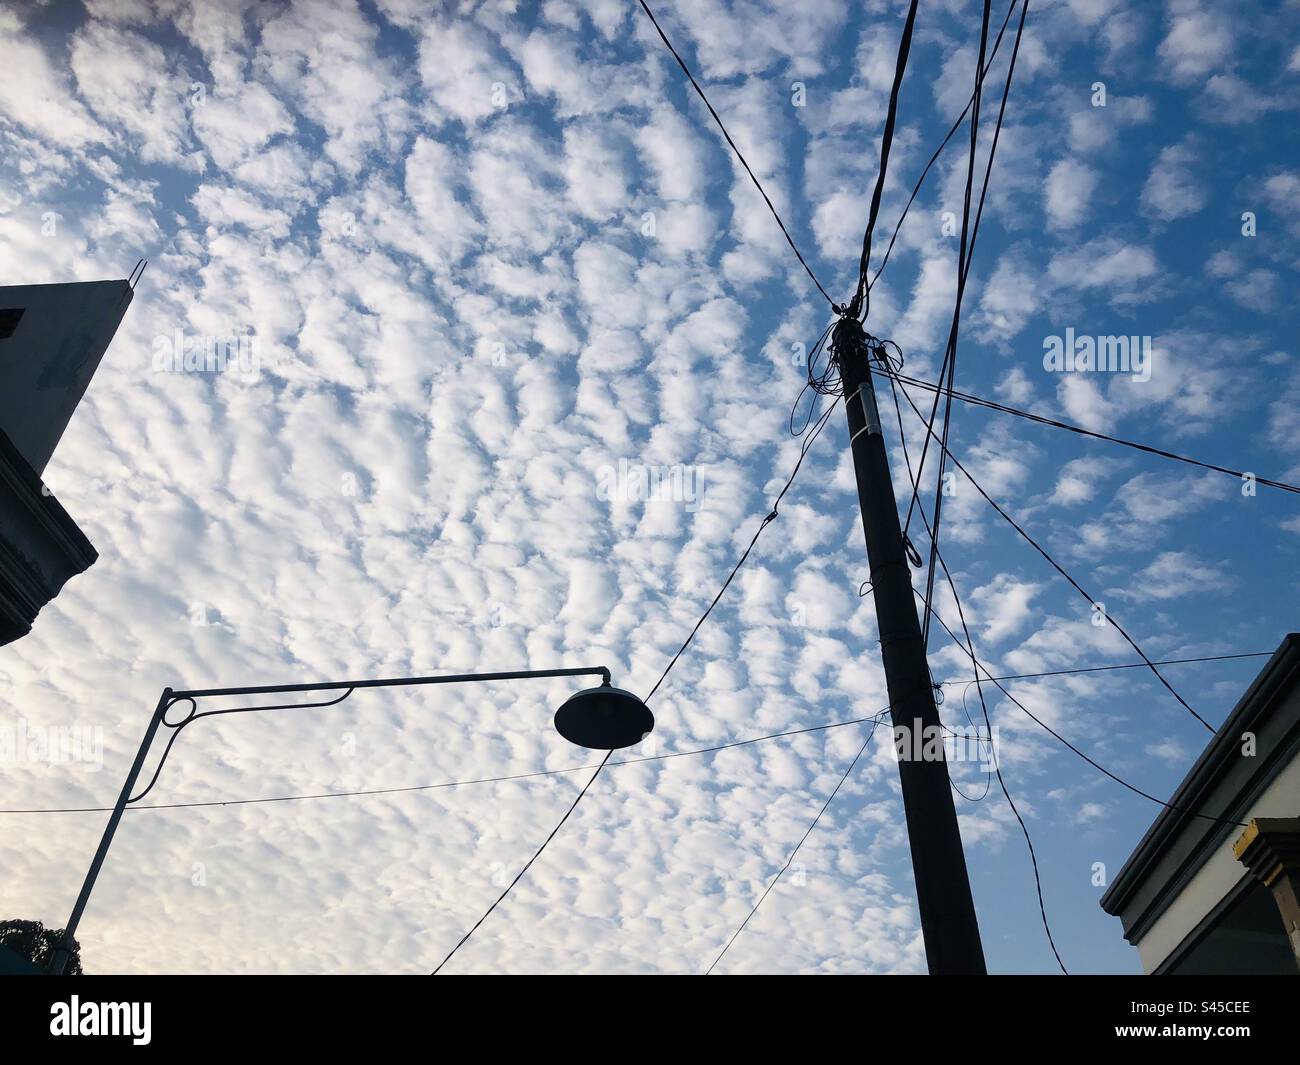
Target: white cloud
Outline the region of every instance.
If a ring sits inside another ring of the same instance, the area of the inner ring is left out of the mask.
[[[666,200],[692,201],[702,197],[708,181],[705,144],[685,117],[666,107],[660,106],[652,111],[649,121],[641,125],[637,133],[638,146],[657,179],[657,195]]]
[[[1300,212],[1296,211],[1295,206],[1300,197],[1300,171],[1290,170],[1282,170],[1269,176],[1262,184],[1262,191],[1265,203],[1275,214],[1276,218],[1284,224],[1294,234],[1300,234]]]
[[[366,19],[355,0],[302,0],[262,25],[260,46],[254,58],[254,68],[290,95],[305,117],[323,128],[326,135],[324,150],[329,159],[348,173],[358,173],[369,153],[392,145],[410,129],[410,108],[401,94],[402,79],[394,65],[377,52],[378,29]]]
[[[556,114],[560,117],[608,112],[629,101],[640,98],[643,90],[638,80],[630,79],[599,61],[600,52],[581,54],[577,42],[571,35],[535,30],[524,39],[516,52],[532,97],[545,96],[554,98]]]
[[[997,643],[1019,633],[1030,620],[1033,614],[1030,604],[1039,591],[1039,585],[1017,579],[1013,575],[1003,573],[991,582],[973,590],[970,597],[978,611],[977,618],[983,626],[983,640],[987,643]]]
[[[1236,76],[1228,74],[1216,74],[1207,80],[1203,96],[1204,112],[1208,120],[1232,124],[1242,124],[1256,121],[1269,112],[1285,108],[1287,104],[1285,99],[1256,88]]]
[[[1091,26],[1117,13],[1117,9],[1123,6],[1123,0],[1068,0],[1069,9],[1080,22],[1087,26]]]
[[[437,247],[445,260],[453,264],[471,247],[482,230],[482,224],[465,204],[463,175],[454,154],[438,141],[422,136],[413,141],[404,164],[404,190],[433,246]]]
[[[423,108],[424,114],[437,124],[449,117],[468,124],[476,123],[520,100],[523,92],[521,77],[514,63],[506,57],[488,31],[469,21],[440,22],[433,18],[425,22],[420,45],[420,74],[422,84],[429,96],[429,103]]]
[[[1062,287],[1084,290],[1103,288],[1134,296],[1139,295],[1133,288],[1139,283],[1158,276],[1159,267],[1153,251],[1147,247],[1132,244],[1113,238],[1102,237],[1092,240],[1072,250],[1061,252],[1053,256],[1048,265],[1048,273],[1052,280]]]
[[[806,75],[816,75],[823,69],[824,57],[834,37],[846,26],[847,14],[840,5],[820,0],[806,5],[796,13],[776,0],[758,0],[752,4],[725,0],[719,4],[679,6],[666,24],[669,37],[684,36],[695,44],[699,73],[713,80],[761,72],[774,65]],[[638,20],[638,33],[654,34],[645,20]],[[746,26],[743,33],[736,32],[739,24]]]
[[[623,145],[598,127],[571,125],[564,132],[565,157],[563,170],[571,201],[578,214],[596,221],[603,221],[627,210],[629,202],[628,180],[624,165],[625,153]]]
[[[1279,275],[1273,271],[1265,269],[1255,269],[1224,283],[1225,290],[1240,304],[1253,310],[1264,312],[1271,310],[1276,306],[1280,282]]]
[[[1198,167],[1203,165],[1190,145],[1183,143],[1164,148],[1153,165],[1142,191],[1142,205],[1146,211],[1166,221],[1170,221],[1196,213],[1204,207],[1207,197],[1204,187],[1197,175]]]
[[[290,217],[286,212],[266,205],[255,196],[241,190],[225,186],[204,184],[194,194],[192,201],[201,218],[209,222],[219,230],[237,226],[262,234],[279,237],[288,236]]]
[[[1095,498],[1101,481],[1114,472],[1116,466],[1114,462],[1096,458],[1075,459],[1063,465],[1058,476],[1050,501],[1061,506],[1075,506],[1090,502]]]
[[[1045,189],[1045,206],[1049,223],[1053,228],[1068,229],[1078,227],[1085,219],[1100,176],[1096,171],[1077,159],[1069,158],[1057,162],[1048,173]]]
[[[1039,283],[1040,273],[1027,259],[1021,251],[1001,255],[991,275],[983,286],[979,296],[978,311],[974,318],[975,327],[981,337],[1006,341],[1018,335],[1030,317],[1037,311],[1042,294]]]
[[[1119,96],[1108,90],[1105,107],[1089,106],[1073,113],[1069,120],[1069,146],[1074,153],[1096,152],[1108,146],[1127,131],[1128,127],[1152,122],[1154,115],[1154,106],[1151,99],[1145,96]]]
[[[69,61],[80,93],[104,124],[121,132],[137,147],[142,161],[178,163],[191,146],[187,107],[190,82],[181,67],[170,61],[162,48],[138,33],[93,19],[73,36]]]
[[[1221,11],[1203,8],[1196,0],[1173,0],[1170,7],[1166,34],[1157,50],[1159,58],[1166,64],[1171,79],[1180,84],[1186,84],[1220,69],[1233,52],[1234,42],[1230,24]]]
[[[57,69],[40,43],[22,37],[23,25],[14,10],[2,10],[0,14],[0,55],[4,61],[6,76],[0,80],[0,110],[14,122],[60,145],[78,147],[107,140],[107,135],[72,91],[66,74]]]
[[[566,215],[551,209],[546,192],[557,172],[559,161],[552,147],[530,128],[513,119],[495,125],[479,141],[469,163],[469,185],[474,203],[484,223],[488,239],[497,247],[539,253],[548,250],[569,227]]]
[[[219,95],[205,97],[202,104],[194,106],[193,122],[195,134],[207,149],[214,163],[224,169],[231,169],[253,152],[264,147],[272,137],[293,132],[292,120],[287,110],[265,87],[256,83],[249,83],[238,87],[231,96]]]
[[[893,332],[896,342],[906,350],[933,349],[946,334],[951,318],[957,278],[955,255],[929,257],[923,261],[906,309]]]
[[[1167,600],[1194,594],[1224,594],[1229,588],[1231,583],[1224,571],[1223,567],[1202,561],[1188,551],[1166,551],[1157,556],[1155,560],[1136,574],[1123,590],[1123,594],[1139,600]]]

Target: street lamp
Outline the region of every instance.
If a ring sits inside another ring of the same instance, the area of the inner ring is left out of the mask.
[[[576,692],[559,707],[554,716],[554,726],[563,737],[579,746],[597,750],[613,750],[635,745],[654,729],[654,717],[644,702],[629,692],[613,687],[608,667],[581,668],[394,678],[253,687],[218,688],[176,691],[167,687],[162,693],[113,810],[49,968],[53,975],[62,975],[70,959],[70,945],[125,807],[143,799],[155,785],[171,750],[182,730],[197,720],[209,716],[270,710],[325,707],[340,704],[357,689],[601,675],[602,685]],[[342,691],[337,698],[315,702],[291,702],[200,711],[197,701],[205,698],[327,691]],[[173,730],[151,781],[138,795],[131,795],[159,726]],[[182,716],[168,717],[168,712],[183,702],[189,704]]]
[[[615,750],[635,745],[653,730],[655,720],[650,710],[639,698],[627,691],[610,686],[608,680],[603,685],[573,694],[556,712],[553,721],[554,727],[566,739],[578,746],[596,750]]]

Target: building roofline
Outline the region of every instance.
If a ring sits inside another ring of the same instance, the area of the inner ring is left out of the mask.
[[[1118,917],[1151,871],[1190,822],[1200,822],[1195,813],[1211,813],[1216,817],[1231,817],[1231,810],[1202,810],[1202,803],[1236,762],[1242,734],[1271,710],[1287,682],[1300,668],[1300,634],[1289,633],[1248,688],[1191,768],[1181,783],[1132,852],[1100,901],[1102,910]],[[1266,774],[1251,780],[1253,788],[1262,788],[1280,768],[1275,762]]]

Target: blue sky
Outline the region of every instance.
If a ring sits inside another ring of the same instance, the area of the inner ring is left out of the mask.
[[[102,760],[16,759],[0,793],[5,809],[109,804],[161,688],[608,663],[619,686],[647,693],[743,549],[799,453],[786,421],[827,309],[635,3],[271,3],[98,2],[6,9],[0,22],[0,247],[4,284],[124,277],[139,256],[151,261],[125,321],[45,477],[101,554],[0,658],[0,706],[9,728],[70,726],[102,739]],[[1300,217],[1300,4],[1060,0],[1032,4],[965,303],[957,387],[1090,427],[1287,481],[1298,477],[1295,285]],[[582,773],[397,795],[129,814],[81,928],[89,971],[428,971],[516,872],[570,802]],[[775,874],[866,736],[851,726],[709,754],[622,767],[604,774],[539,864],[455,959],[461,971],[703,971]],[[1292,627],[1299,514],[1291,496],[958,404],[951,446],[984,485],[1157,658],[1272,650]],[[847,442],[837,414],[729,594],[654,699],[656,755],[860,717],[886,705]],[[904,3],[665,3],[655,8],[833,296],[852,290]],[[565,684],[356,695],[338,709],[217,719],[186,732],[153,797],[167,803],[405,786],[587,765],[547,724]],[[884,729],[720,971],[909,972],[924,968],[894,767]],[[1095,863],[1113,876],[1158,809],[1101,777],[999,698],[990,702],[1007,782],[1033,835],[1055,940],[1071,972],[1137,972],[1137,956],[1098,905]],[[1005,674],[1134,661],[1132,650],[960,481],[944,508],[945,545],[982,660]],[[1160,796],[1172,792],[1208,736],[1146,671],[1133,670],[1013,684],[1016,697],[1115,773]],[[965,132],[933,170],[874,293],[868,329],[901,345],[911,374],[934,378],[952,306],[957,249],[943,216],[961,209]],[[979,28],[977,4],[922,3],[878,232],[891,233],[912,184],[970,92]],[[995,785],[981,802],[957,800],[986,951],[994,971],[1054,972],[1022,836]],[[102,824],[102,813],[0,817],[2,912],[62,924]],[[1044,342],[1065,333],[1151,337],[1151,379],[1045,370]],[[1209,722],[1222,721],[1263,660],[1169,667],[1168,679]],[[179,329],[186,337],[251,338],[255,362],[221,372],[161,372],[155,359]],[[663,498],[637,499],[618,469],[677,472]],[[970,668],[936,630],[930,648],[937,677],[964,681]],[[963,792],[983,792],[979,766],[957,765]],[[896,487],[907,479],[890,411]],[[941,711],[961,723],[960,683]]]

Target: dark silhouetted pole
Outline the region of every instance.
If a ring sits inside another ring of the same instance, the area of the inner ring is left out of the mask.
[[[50,964],[51,975],[63,975],[71,956],[70,949],[80,920],[121,818],[152,742],[166,710],[171,703],[172,689],[166,687],[160,697],[136,756],[111,814],[72,911]]]
[[[941,735],[932,685],[914,599],[914,593],[871,376],[868,350],[861,324],[846,316],[834,327],[833,342],[839,361],[893,727],[900,748],[899,770],[920,918],[929,970],[933,974],[986,974],[985,963],[946,763],[940,744],[925,741]],[[938,757],[926,760],[917,753],[938,746]]]

